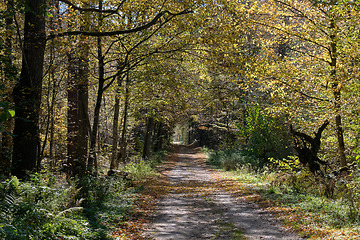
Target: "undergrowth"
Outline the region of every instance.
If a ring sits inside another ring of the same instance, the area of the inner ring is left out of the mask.
[[[17,240],[39,239],[44,240],[63,239],[83,239],[87,240],[96,239],[112,239],[111,232],[122,226],[134,213],[134,203],[136,199],[136,192],[134,187],[128,188],[127,181],[135,181],[143,179],[150,175],[155,174],[154,166],[160,162],[158,157],[150,161],[134,160],[123,168],[129,172],[130,178],[126,180],[118,176],[87,176],[77,181],[68,180],[63,176],[55,176],[51,173],[37,174],[32,175],[31,180],[23,182],[14,177],[0,183],[0,239]]]
[[[15,177],[1,183],[0,188],[0,239],[80,239],[108,239],[109,224],[125,220],[130,213],[131,203],[129,193],[124,190],[123,183],[119,180],[101,178],[97,179],[87,179],[88,186],[83,185],[87,190],[80,189],[73,183],[43,174],[35,174],[30,181],[22,182]],[[79,198],[80,195],[85,198]]]

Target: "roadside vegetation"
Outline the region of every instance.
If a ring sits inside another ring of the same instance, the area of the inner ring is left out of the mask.
[[[360,234],[360,217],[359,213],[360,207],[359,177],[352,173],[334,184],[334,193],[332,197],[328,197],[324,194],[326,186],[321,178],[314,177],[312,173],[306,169],[299,170],[289,165],[285,165],[283,161],[277,161],[273,160],[265,165],[259,164],[259,160],[246,154],[238,150],[212,151],[204,149],[209,154],[207,163],[212,166],[223,170],[220,175],[225,178],[231,180],[226,185],[225,189],[232,192],[234,196],[243,199],[256,202],[263,208],[275,214],[279,218],[289,227],[296,230],[301,236],[313,239],[358,239]],[[292,159],[296,162],[296,158]]]
[[[141,182],[145,179],[156,174],[154,167],[159,164],[164,152],[162,152],[146,162],[135,158],[122,167],[122,172],[126,172],[127,176],[117,175],[94,177],[88,176],[82,179],[81,186],[76,181],[67,179],[63,176],[44,172],[31,175],[31,179],[27,181],[21,181],[15,176],[0,183],[0,239],[12,240],[31,239],[46,239],[50,240],[57,239],[113,239],[122,235],[131,234],[131,230],[127,229],[127,224],[136,213],[136,203],[138,199],[138,194],[143,188]]]

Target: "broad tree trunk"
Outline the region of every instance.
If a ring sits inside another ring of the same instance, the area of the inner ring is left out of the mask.
[[[38,124],[40,108],[43,72],[44,54],[46,42],[45,37],[45,22],[46,0],[26,0],[24,28],[22,66],[20,78],[16,84],[13,93],[16,114],[14,134],[13,156],[12,169],[12,174],[20,178],[26,178],[29,172],[35,171],[37,162],[39,157],[40,148],[39,137],[39,128]]]
[[[68,152],[67,159],[68,170],[67,172],[69,177],[82,177],[86,172],[86,163],[88,156],[88,147],[90,126],[88,112],[88,96],[89,74],[89,45],[85,37],[74,37],[70,39],[77,42],[76,44],[68,55],[69,66],[68,71],[69,75],[68,86],[68,125],[67,148]],[[89,24],[83,24],[80,29],[84,31],[89,30]],[[90,14],[88,13],[84,13],[84,23],[89,18]],[[71,21],[68,22],[70,28],[72,25]]]
[[[81,56],[77,56],[75,52],[72,52],[69,57],[69,62],[68,101],[68,129],[67,144],[68,158],[67,162],[68,166],[68,177],[82,176],[86,170],[86,163],[88,151],[88,133],[89,131],[88,112],[88,53],[85,47],[85,52],[81,52]]]

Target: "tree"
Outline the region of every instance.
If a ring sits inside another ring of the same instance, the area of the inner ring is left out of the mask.
[[[153,14],[153,18],[141,25],[131,29],[108,31],[88,31],[83,29],[71,31],[71,30],[60,32],[52,32],[46,37],[45,15],[47,8],[45,1],[40,0],[38,1],[25,1],[25,14],[23,48],[23,57],[21,75],[17,83],[13,94],[15,105],[16,116],[14,134],[13,174],[21,178],[27,177],[27,171],[35,171],[39,160],[40,150],[39,128],[38,124],[39,120],[42,85],[42,81],[46,40],[50,40],[57,37],[82,35],[83,36],[112,36],[140,32],[152,27],[157,24],[163,19],[169,21],[177,16],[189,13],[188,9],[175,13],[166,10]],[[60,0],[64,3],[78,11],[83,12],[95,12],[103,14],[116,13],[126,1],[122,1],[117,7],[117,9],[104,10],[97,8],[82,8],[71,2],[66,0]],[[147,20],[151,17],[147,15]]]
[[[15,121],[13,152],[12,174],[24,179],[27,175],[27,171],[34,171],[36,168],[36,164],[39,159],[40,145],[38,122],[42,88],[42,81],[44,58],[45,45],[46,43],[45,26],[46,0],[27,0],[25,3],[25,14],[24,29],[22,65],[20,78],[17,82],[13,92],[13,97],[15,105],[16,116]]]
[[[298,1],[274,0],[255,4],[250,13],[250,21],[262,28],[263,36],[263,59],[267,58],[267,66],[258,65],[259,69],[257,76],[260,81],[265,82],[264,87],[271,87],[273,97],[283,99],[278,101],[277,108],[290,113],[299,123],[310,124],[324,118],[334,119],[335,133],[337,141],[338,163],[342,167],[347,165],[345,143],[343,106],[346,100],[342,98],[346,84],[352,76],[347,73],[350,66],[345,53],[350,49],[354,49],[348,34],[348,27],[354,19],[358,19],[355,5],[349,2],[331,1]],[[288,104],[283,104],[285,98]],[[312,120],[308,121],[311,115]]]

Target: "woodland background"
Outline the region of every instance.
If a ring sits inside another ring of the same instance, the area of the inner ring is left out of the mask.
[[[74,212],[85,206],[93,206],[100,197],[98,190],[117,181],[98,183],[109,170],[123,169],[118,174],[128,174],[130,167],[147,165],[174,141],[210,148],[215,156],[224,156],[212,162],[229,170],[235,170],[247,163],[257,170],[267,167],[283,176],[283,182],[297,181],[303,183],[315,181],[318,194],[334,199],[345,197],[352,219],[359,219],[358,163],[360,150],[359,86],[360,2],[351,0],[308,0],[304,1],[272,0],[263,1],[217,0],[174,1],[80,0],[8,0],[0,2],[0,68],[1,72],[0,131],[1,136],[0,164],[2,199],[9,213],[1,225],[1,234],[28,237],[50,234],[43,222],[27,231],[15,224],[21,220],[15,216],[28,216],[28,209],[38,208],[39,201],[58,191],[58,205],[44,207],[48,213],[55,210],[55,216],[65,216],[64,211],[72,208]],[[34,200],[36,204],[20,210],[15,207],[17,199],[20,203]],[[63,192],[53,186],[56,182],[61,183]]]

